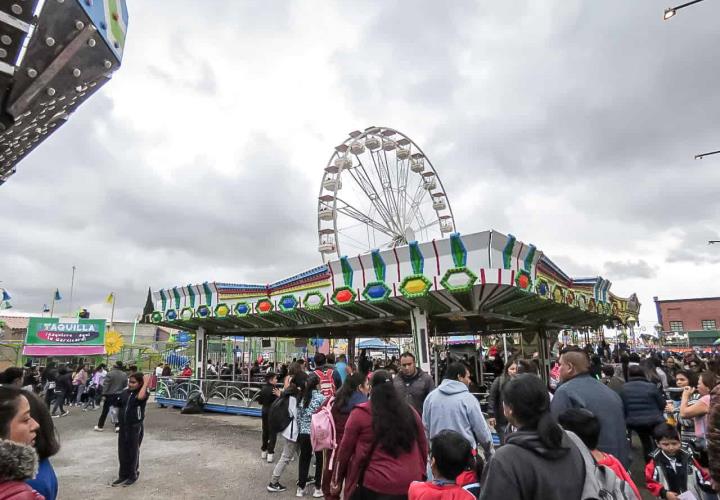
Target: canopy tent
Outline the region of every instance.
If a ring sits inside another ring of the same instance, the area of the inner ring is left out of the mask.
[[[377,351],[390,352],[394,352],[399,354],[399,346],[393,343],[388,343],[381,340],[377,338],[372,338],[361,341],[357,343],[357,349],[373,350]]]

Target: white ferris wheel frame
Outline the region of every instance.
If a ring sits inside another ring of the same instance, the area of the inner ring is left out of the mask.
[[[399,195],[395,197],[388,193],[392,188],[390,169],[397,169],[398,161],[391,166],[387,159],[387,153],[392,152],[397,160],[406,161],[404,193],[407,204],[407,184],[410,174],[424,177],[420,186],[428,194],[437,219],[419,229],[430,230],[436,225],[439,236],[455,231],[455,222],[450,202],[441,180],[431,161],[414,141],[404,134],[392,128],[374,126],[361,131],[351,132],[346,140],[336,148],[325,167],[318,198],[318,248],[324,262],[340,258],[343,254],[341,246],[342,236],[338,228],[338,211],[344,215],[392,238],[390,247],[409,243],[406,228],[397,226],[406,222],[394,219],[393,215],[398,214]],[[344,201],[338,194],[342,188],[342,175],[346,171],[372,204],[376,217],[367,214]],[[384,181],[383,173],[391,186],[382,186],[379,193],[358,156],[369,153],[379,180]],[[374,153],[383,153],[386,162],[375,162]],[[415,203],[416,193],[413,197],[416,213],[419,209],[425,193]],[[397,156],[401,149],[403,157]]]

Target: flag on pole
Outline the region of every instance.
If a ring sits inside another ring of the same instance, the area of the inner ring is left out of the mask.
[[[60,294],[59,289],[56,289],[54,296],[54,300],[57,301],[58,301],[62,300],[62,296]]]
[[[110,304],[113,303],[114,299],[114,292],[112,292],[107,296],[106,301],[106,303]]]
[[[2,291],[2,300],[4,301],[8,301],[11,299],[11,295],[6,291],[8,290],[4,289]]]
[[[47,304],[43,304],[43,311],[42,311],[43,313],[48,312],[50,312],[50,308]]]

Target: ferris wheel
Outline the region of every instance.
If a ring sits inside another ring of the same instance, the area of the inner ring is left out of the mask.
[[[353,131],[341,145],[337,146],[324,170],[318,201],[318,248],[325,262],[347,255],[407,244],[412,241],[428,241],[454,231],[455,224],[451,206],[437,172],[425,154],[409,137],[394,129],[383,127],[370,127],[362,131]]]

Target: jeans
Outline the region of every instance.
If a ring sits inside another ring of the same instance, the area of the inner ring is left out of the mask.
[[[642,445],[643,451],[643,463],[647,463],[651,454],[655,449],[655,445],[653,437],[653,430],[655,425],[646,425],[642,426],[627,426],[631,434],[633,430],[637,433]]]
[[[99,419],[97,426],[102,429],[103,428],[108,414],[112,405],[116,403],[117,399],[117,395],[106,395],[105,398]]]
[[[139,452],[144,432],[143,423],[129,425],[122,425],[118,434],[119,479],[137,479],[139,471]]]
[[[85,386],[81,384],[80,383],[77,387],[77,393],[75,401],[75,404],[79,406],[81,402],[82,396],[85,391]]]
[[[309,434],[299,434],[297,443],[300,455],[299,460],[299,473],[298,488],[305,488],[306,485],[313,452],[311,442],[311,438]],[[321,485],[323,465],[323,455],[321,451],[315,452],[316,463],[315,464],[315,474],[314,481],[316,488],[320,489]]]
[[[275,446],[276,444],[277,434],[270,431],[269,426],[268,419],[268,415],[265,411],[262,414],[262,440],[261,451],[267,451],[268,454],[274,454]]]
[[[86,409],[90,406],[95,409],[96,404],[95,400],[96,394],[96,388],[92,386],[88,388],[87,393],[87,398],[85,403],[83,406],[84,409]]]
[[[65,412],[64,405],[67,394],[63,392],[55,392],[55,402],[51,414],[56,414],[59,408],[61,414]]]
[[[297,443],[286,439],[281,456],[274,468],[271,480],[271,483],[277,483],[282,475],[289,462],[297,455]]]

